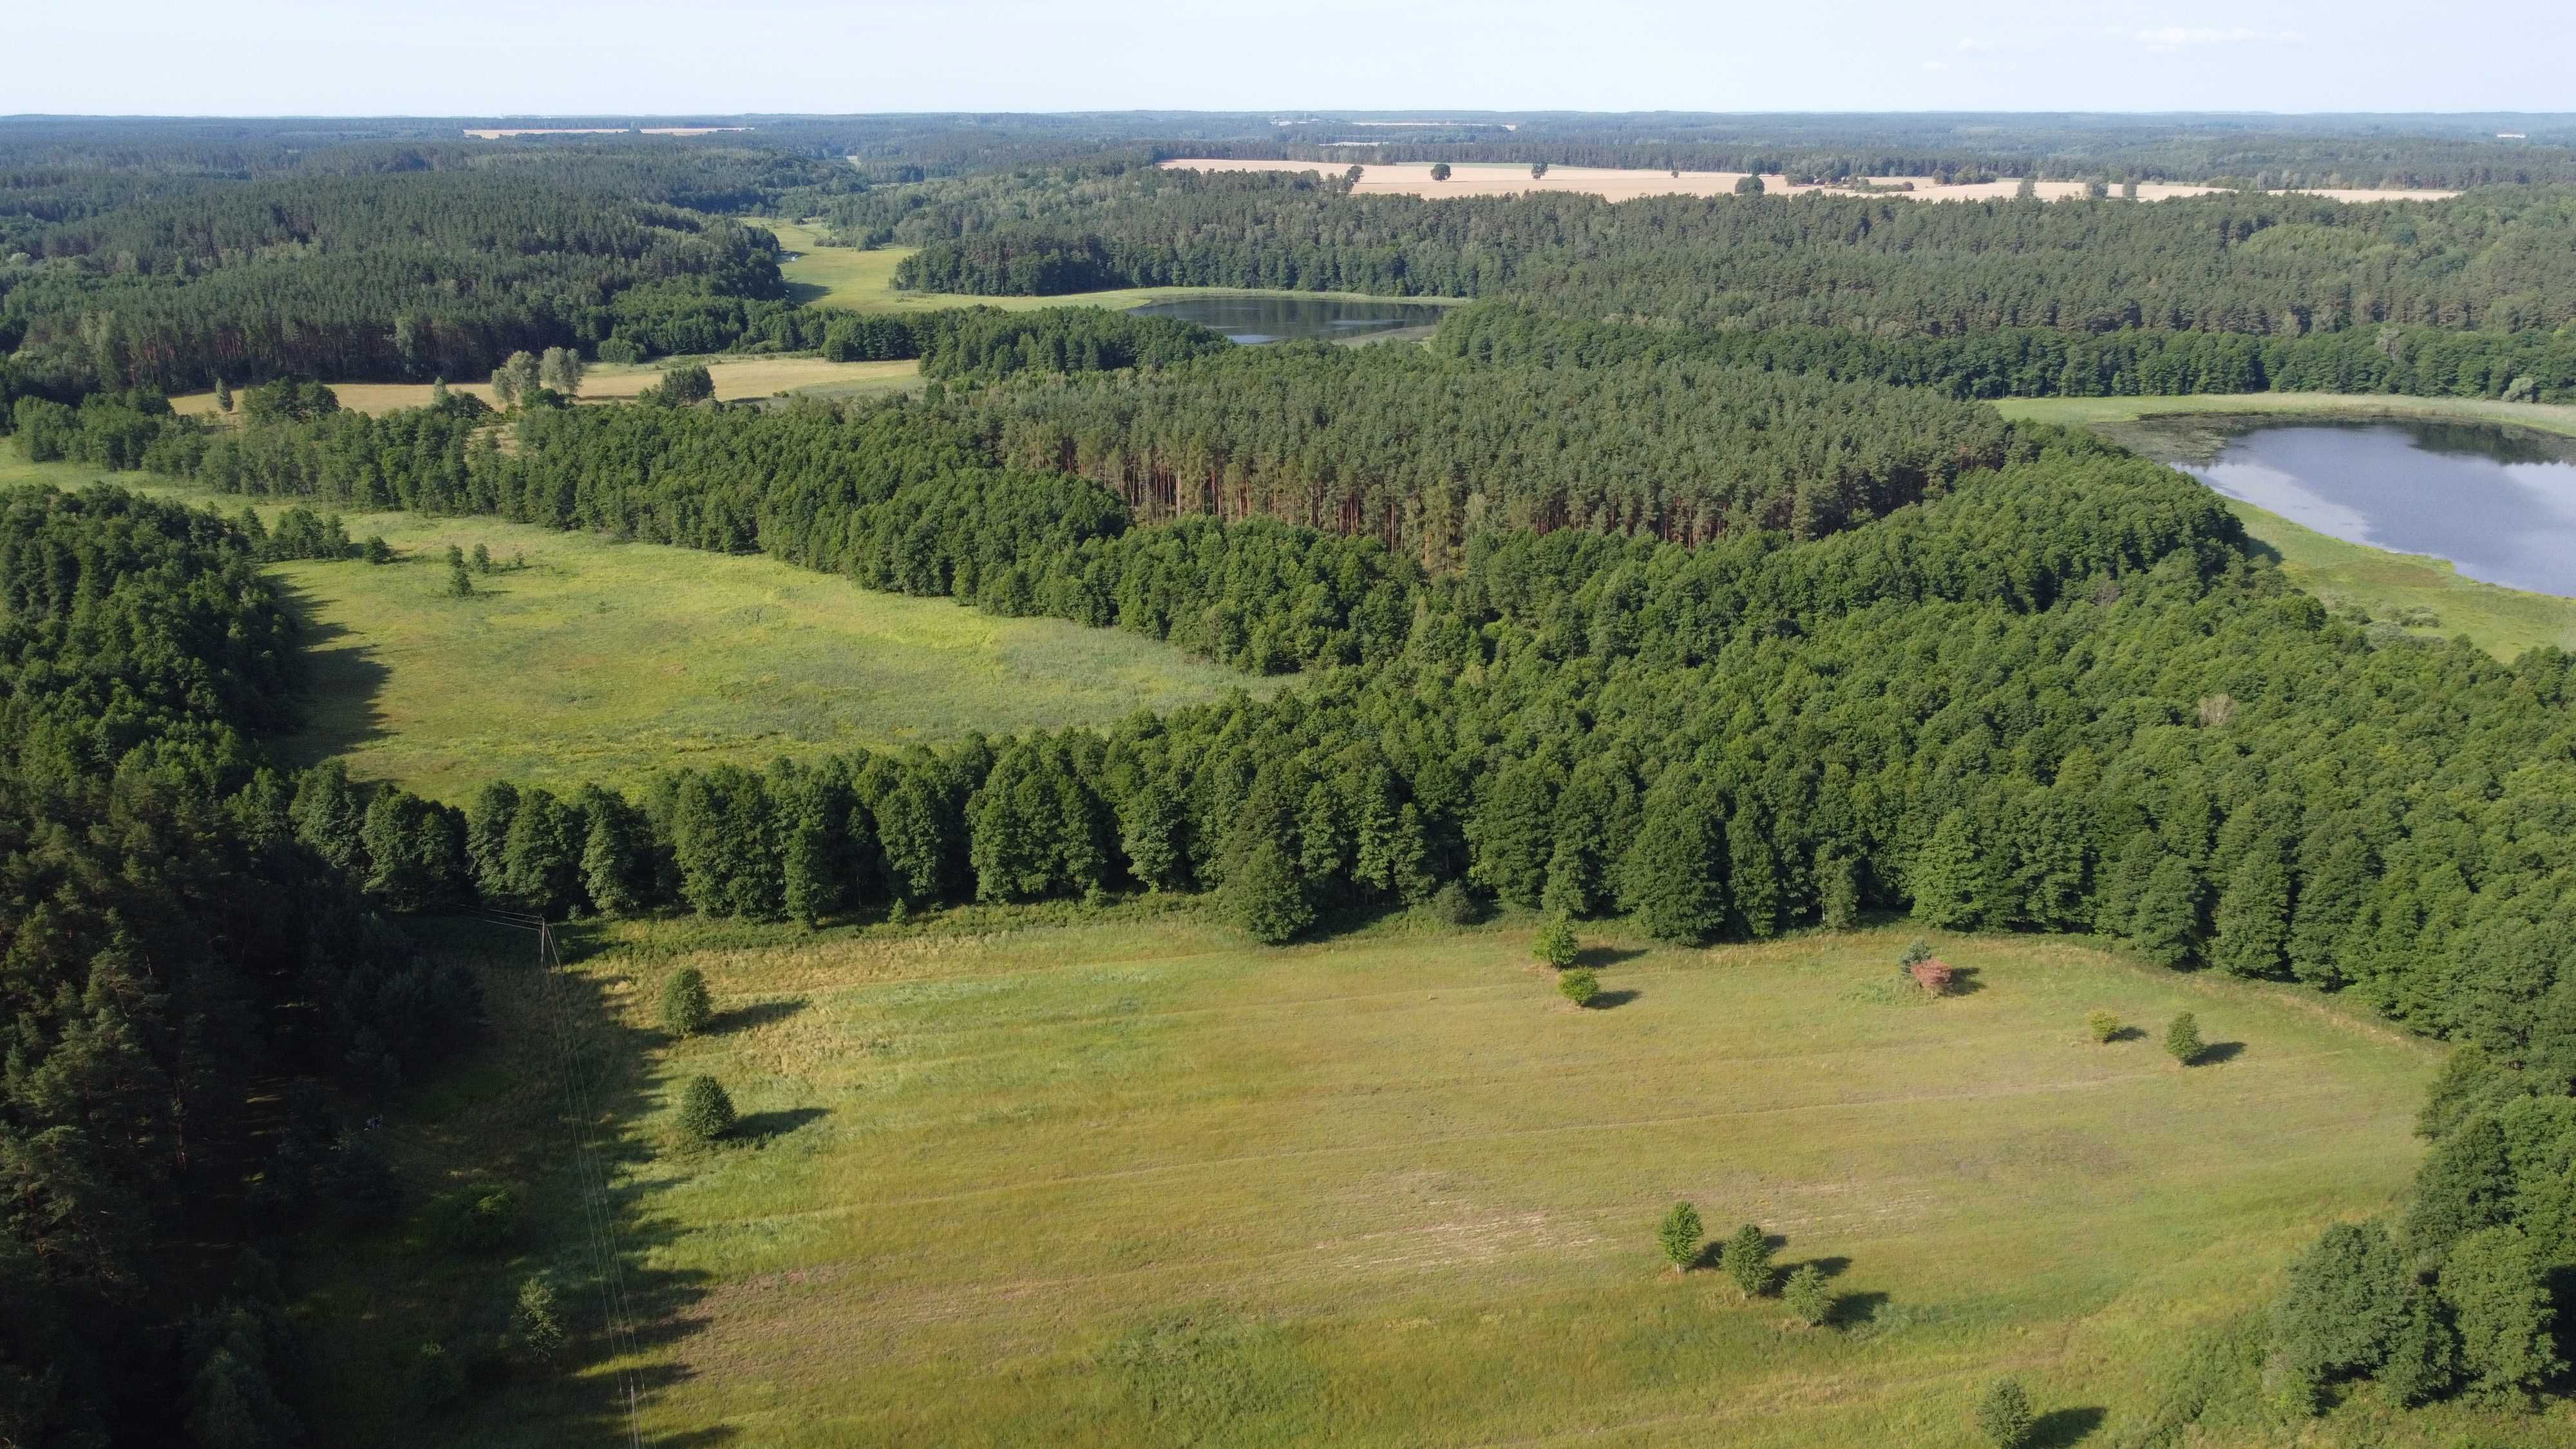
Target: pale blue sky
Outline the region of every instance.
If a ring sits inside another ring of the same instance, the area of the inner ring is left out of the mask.
[[[915,0],[902,4],[808,0],[397,0],[0,0],[0,30],[10,54],[0,111],[249,115],[952,110],[1422,108],[1647,110],[2576,110],[2576,5],[2540,0],[2434,5],[2407,0],[2170,0],[2166,3],[1856,0],[1666,3],[1655,0],[1368,0]]]

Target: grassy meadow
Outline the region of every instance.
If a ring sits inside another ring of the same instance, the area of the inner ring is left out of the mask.
[[[819,245],[815,228],[798,222],[772,219],[756,223],[776,233],[783,247],[801,255],[780,265],[794,299],[808,304],[864,311],[921,311],[978,305],[1017,310],[1088,304],[1122,310],[1156,302],[1215,296],[1273,296],[1312,299],[1361,299],[1364,294],[1267,289],[1180,287],[1129,288],[1043,296],[1000,296],[899,291],[893,287],[894,270],[917,248],[889,247],[867,250]],[[1411,303],[1454,305],[1466,299],[1426,296],[1401,299]]]
[[[2274,551],[2287,578],[2335,607],[2360,606],[2378,620],[2431,619],[2407,631],[2425,637],[2465,636],[2504,660],[2543,644],[2576,649],[2576,599],[2508,588],[2460,575],[2449,560],[2386,550],[2336,539],[2239,500],[2225,501],[2251,535]],[[2266,393],[2159,397],[2012,399],[1994,404],[2008,417],[2088,427],[2117,443],[2154,456],[2177,440],[2170,422],[2157,429],[2154,420],[2279,415],[2285,418],[2381,417],[2493,423],[2576,437],[2576,405],[2505,403],[2476,399]]]
[[[2409,1128],[2436,1052],[2306,995],[2154,970],[2062,938],[1940,938],[1967,989],[1934,1002],[1892,981],[1905,928],[1692,951],[1588,931],[1606,995],[1578,1012],[1530,962],[1527,920],[1459,930],[1403,915],[1319,944],[1267,951],[1152,900],[822,932],[668,921],[602,925],[577,941],[566,1009],[612,1064],[608,1111],[630,1289],[646,1321],[633,1349],[419,1424],[388,1385],[424,1330],[461,1335],[532,1270],[575,1272],[581,1243],[555,1160],[564,1131],[542,1089],[546,1005],[524,967],[491,967],[496,1030],[483,1058],[396,1112],[384,1139],[415,1180],[447,1170],[515,1175],[545,1210],[510,1259],[443,1260],[401,1232],[345,1243],[307,1305],[325,1420],[355,1441],[510,1446],[625,1442],[609,1398],[619,1368],[635,1373],[647,1443],[788,1445],[1026,1443],[1968,1445],[1972,1397],[1998,1373],[2020,1376],[2044,1411],[2042,1443],[2132,1442],[2199,1327],[2259,1305],[2288,1256],[2328,1220],[2380,1211],[2404,1188],[2420,1149]],[[1695,1201],[1716,1238],[1751,1220],[1779,1238],[1778,1268],[1820,1264],[1836,1296],[1825,1328],[1795,1328],[1774,1298],[1747,1303],[1713,1268],[1678,1276],[1657,1257],[1653,1224],[1677,1197]],[[703,1072],[727,1085],[746,1127],[711,1148],[684,1140],[672,1115],[680,1084]],[[709,1033],[674,1043],[654,1029],[651,1002],[680,965],[706,972],[719,1014]],[[2215,1059],[2186,1072],[2157,1046],[2165,1021],[2195,1010]],[[2083,1029],[2098,1008],[2148,1029],[2100,1046]],[[2397,1426],[2403,1443],[2469,1422],[2442,1414]]]
[[[670,368],[693,360],[706,364],[718,400],[733,401],[785,395],[836,398],[888,393],[912,388],[920,382],[917,362],[832,362],[811,355],[744,356],[713,354],[696,358],[663,358],[639,365],[592,364],[584,378],[580,398],[585,403],[631,401],[646,388],[656,385]],[[429,404],[435,384],[339,382],[330,385],[343,407],[374,415]],[[209,417],[219,412],[214,393],[206,391],[172,397],[173,411]],[[489,381],[449,384],[452,391],[469,393],[497,407]]]
[[[278,742],[281,756],[297,766],[337,756],[361,779],[387,779],[455,804],[495,777],[560,789],[593,780],[633,786],[664,766],[763,765],[775,758],[1115,720],[1142,708],[1162,710],[1241,688],[1277,688],[1132,633],[1051,619],[999,619],[950,602],[877,593],[761,556],[729,556],[490,520],[387,513],[346,516],[352,538],[381,533],[402,557],[394,565],[305,561],[274,566],[306,623],[311,682],[303,732]],[[446,597],[445,549],[482,543],[502,566],[464,599]],[[102,476],[94,469],[24,463],[7,449],[0,483],[49,481],[69,488]],[[129,473],[112,481],[237,512],[241,502]]]

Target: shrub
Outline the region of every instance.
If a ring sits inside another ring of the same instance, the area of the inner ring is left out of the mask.
[[[394,558],[393,550],[381,535],[370,535],[361,543],[360,552],[365,562],[374,565],[390,564]]]
[[[2165,1050],[2180,1064],[2188,1068],[2200,1057],[2205,1049],[2193,1013],[2186,1012],[2177,1016],[2168,1027],[2164,1042]]]
[[[1267,945],[1285,944],[1313,925],[1317,915],[1294,859],[1278,841],[1265,839],[1253,848],[1242,864],[1230,873],[1223,890],[1227,906],[1236,923],[1255,941]]]
[[[1473,894],[1459,882],[1451,881],[1440,888],[1432,898],[1432,907],[1435,915],[1442,923],[1454,926],[1472,925],[1482,918],[1481,905]]]
[[[2439,1272],[2438,1293],[2450,1309],[2471,1394],[2480,1401],[2504,1408],[2526,1408],[2535,1389],[2567,1367],[2555,1354],[2552,1329],[2555,1316],[2544,1267],[2521,1228],[2508,1226],[2485,1228],[2458,1240]]]
[[[712,1002],[702,973],[697,967],[682,967],[666,981],[660,1004],[661,1019],[664,1030],[675,1037],[687,1037],[704,1030],[712,1017]]]
[[[2086,1022],[2089,1033],[2095,1042],[2106,1044],[2114,1040],[2123,1031],[2123,1024],[2116,1014],[2106,1010],[2096,1010],[2088,1015]]]
[[[515,1318],[518,1342],[527,1355],[538,1362],[551,1362],[564,1346],[567,1336],[560,1319],[555,1289],[547,1279],[537,1276],[523,1280],[518,1293]]]
[[[434,1198],[424,1211],[425,1232],[434,1245],[455,1252],[488,1253],[506,1246],[518,1235],[522,1207],[511,1188],[490,1184],[469,1184]]]
[[[1748,1223],[1741,1226],[1720,1251],[1720,1268],[1747,1299],[1758,1297],[1771,1288],[1774,1274],[1767,1234],[1757,1225]]]
[[[1566,999],[1578,1008],[1585,1007],[1599,994],[1597,974],[1587,968],[1577,968],[1566,971],[1560,976],[1558,984],[1560,991]]]
[[[1695,1207],[1687,1201],[1677,1201],[1662,1219],[1657,1230],[1658,1245],[1677,1273],[1686,1271],[1699,1258],[1704,1225]]]
[[[463,1367],[440,1343],[421,1344],[413,1363],[410,1386],[413,1397],[423,1407],[433,1409],[441,1408],[454,1402],[462,1396],[467,1384]]]
[[[722,1137],[733,1128],[737,1119],[735,1109],[724,1089],[710,1076],[700,1075],[691,1079],[684,1089],[680,1109],[680,1124],[683,1130],[698,1140],[710,1142]]]
[[[1798,1322],[1810,1327],[1822,1324],[1830,1310],[1830,1295],[1823,1272],[1814,1263],[1803,1264],[1788,1277],[1782,1291],[1783,1303]]]
[[[2007,1377],[1995,1381],[1980,1398],[1974,1411],[1979,1431],[1995,1449],[2021,1449],[2029,1440],[2036,1421],[2029,1397],[2017,1380]]]
[[[1533,945],[1533,956],[1545,965],[1561,970],[1571,967],[1577,958],[1578,944],[1570,919],[1560,913],[1548,922],[1540,931]]]
[[[1918,937],[1910,942],[1900,957],[1899,968],[1910,972],[1915,965],[1931,959],[1933,952],[1928,940]]]

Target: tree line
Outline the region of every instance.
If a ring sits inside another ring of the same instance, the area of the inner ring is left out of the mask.
[[[24,1444],[289,1443],[293,1338],[276,1284],[276,1237],[316,1213],[388,1211],[390,1174],[362,1140],[329,1133],[289,1162],[255,1130],[253,1098],[299,1080],[373,1095],[422,1072],[461,1041],[478,1009],[470,976],[422,959],[348,878],[299,842],[294,789],[266,764],[260,737],[286,729],[300,666],[296,628],[241,531],[207,514],[104,489],[15,491],[0,502],[0,954],[0,1006],[10,1042],[0,1088],[0,1439]]]

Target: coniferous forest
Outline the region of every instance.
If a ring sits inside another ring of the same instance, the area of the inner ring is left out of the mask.
[[[2256,1364],[2268,1395],[2308,1412],[2364,1381],[2395,1398],[2564,1407],[2576,1295],[2576,659],[2374,635],[2298,589],[2199,482],[2081,433],[2002,419],[1985,398],[2278,390],[2560,400],[2576,394],[2576,192],[2564,149],[2428,133],[2366,174],[2473,188],[2449,202],[2356,204],[2285,195],[1934,204],[1864,197],[1356,197],[1334,177],[1156,172],[1156,156],[1280,149],[1261,124],[1145,115],[945,126],[922,118],[801,119],[744,137],[461,143],[387,123],[329,138],[234,122],[0,125],[0,428],[24,457],[187,481],[223,501],[193,509],[108,485],[0,496],[0,1285],[0,1444],[299,1444],[288,1290],[300,1230],[390,1221],[409,1192],[348,1119],[467,1045],[480,1013],[472,977],[412,944],[405,918],[474,910],[834,924],[960,906],[1184,895],[1264,945],[1322,937],[1371,912],[1464,897],[1696,943],[1763,940],[1887,911],[1947,929],[2096,936],[2164,965],[2332,994],[2453,1048],[2421,1119],[2431,1155],[2390,1222],[2335,1226],[2291,1264]],[[269,561],[349,554],[338,511],[402,509],[774,559],[869,589],[1137,633],[1291,688],[1078,728],[741,768],[673,766],[643,790],[495,782],[462,808],[270,752],[299,722],[306,656]],[[1663,142],[1560,116],[1511,136],[1405,143],[1464,160],[1797,159],[1816,173],[2025,165],[2160,176],[2364,174],[2350,138],[2030,127],[1985,151],[1885,118],[1733,136],[1720,118]],[[901,286],[998,297],[1180,284],[1469,297],[1424,345],[1236,347],[1191,324],[1079,306],[852,312],[793,301],[762,215],[821,216],[845,241],[911,246]],[[882,399],[579,405],[539,387],[499,413],[467,394],[375,416],[340,407],[327,382],[477,378],[545,347],[619,360],[740,348],[919,363],[929,386]],[[219,382],[248,396],[237,421],[180,417],[167,396]]]

